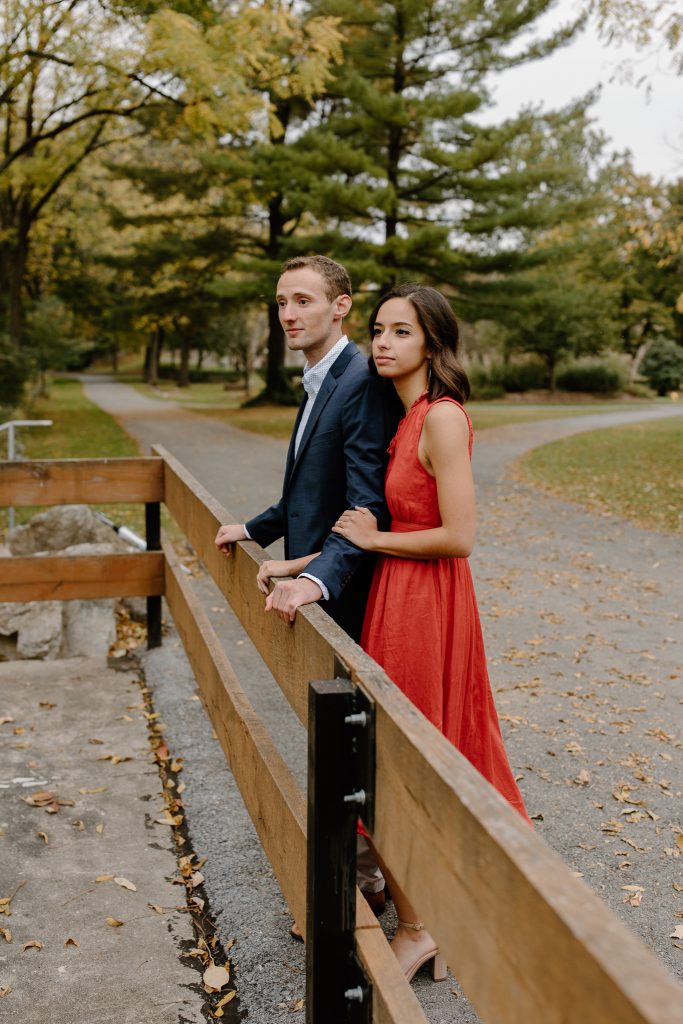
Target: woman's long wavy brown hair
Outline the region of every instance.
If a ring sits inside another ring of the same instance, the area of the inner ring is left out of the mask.
[[[375,323],[381,308],[388,300],[398,297],[408,299],[416,311],[418,321],[424,333],[426,345],[431,361],[431,373],[428,388],[428,397],[430,402],[445,396],[451,397],[462,404],[469,398],[470,388],[468,377],[458,359],[459,331],[457,319],[447,299],[438,291],[432,287],[415,283],[405,283],[394,287],[380,298],[369,318],[370,339],[373,339]],[[378,373],[371,356],[369,361],[371,372]]]

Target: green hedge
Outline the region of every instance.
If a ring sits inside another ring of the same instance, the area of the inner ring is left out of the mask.
[[[545,364],[539,360],[532,359],[524,362],[494,363],[487,370],[479,365],[468,370],[473,400],[487,400],[501,397],[507,392],[515,393],[548,388],[548,376]]]
[[[554,383],[556,388],[572,392],[579,392],[603,394],[612,394],[621,390],[626,385],[626,374],[624,369],[614,360],[587,357],[562,364],[556,371]]]
[[[640,371],[650,385],[661,397],[669,392],[678,390],[683,383],[683,348],[671,339],[662,338],[652,342],[646,352],[640,367]]]

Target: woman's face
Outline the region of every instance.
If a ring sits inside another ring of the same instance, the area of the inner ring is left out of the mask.
[[[374,326],[372,345],[373,359],[379,375],[397,381],[420,375],[424,377],[425,385],[427,377],[427,348],[424,333],[419,323],[415,309],[407,298],[397,297],[388,300],[380,307]]]

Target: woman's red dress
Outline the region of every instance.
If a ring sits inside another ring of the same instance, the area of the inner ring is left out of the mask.
[[[400,689],[482,774],[528,821],[528,817],[509,765],[490,688],[482,633],[468,558],[452,557],[423,560],[381,555],[375,570],[360,645],[380,664]],[[429,403],[425,394],[410,407],[391,444],[385,487],[392,532],[418,531],[441,526],[435,481],[418,460],[418,444]],[[471,457],[473,435],[471,423],[463,408],[470,430],[469,448]],[[461,407],[451,398],[439,399]]]

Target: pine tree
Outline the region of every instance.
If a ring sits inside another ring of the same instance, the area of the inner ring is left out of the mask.
[[[149,302],[169,312],[177,309],[174,329],[188,319],[194,323],[212,307],[217,316],[254,301],[269,306],[267,384],[260,401],[296,402],[284,370],[284,339],[272,293],[279,266],[287,253],[287,240],[293,229],[283,208],[291,170],[290,138],[315,108],[315,100],[323,88],[329,64],[338,54],[338,32],[333,18],[302,18],[293,10],[275,3],[243,8],[242,16],[260,47],[247,47],[248,68],[243,78],[242,120],[236,120],[234,107],[222,108],[220,80],[229,61],[228,45],[233,46],[230,12],[204,5],[201,18],[175,17],[158,38],[160,51],[178,76],[178,94],[183,102],[183,116],[148,124],[149,137],[115,167],[150,203],[149,211],[117,218],[121,225],[138,225],[142,230],[130,259],[149,270]],[[163,279],[172,278],[175,287],[166,290]]]
[[[418,277],[446,287],[466,317],[506,315],[497,305],[500,278],[538,259],[527,250],[534,233],[581,214],[592,201],[587,169],[598,146],[586,136],[588,97],[559,112],[545,113],[531,107],[502,124],[493,125],[489,114],[491,77],[507,68],[542,57],[568,41],[581,26],[578,20],[543,40],[527,38],[538,18],[552,5],[552,0],[530,0],[517,4],[479,0],[319,0],[313,11],[342,18],[345,38],[343,61],[333,72],[317,123],[301,136],[296,147],[307,170],[298,187],[308,194],[309,221],[319,225],[318,233],[303,240],[347,260],[357,280],[382,291],[399,278]]]

